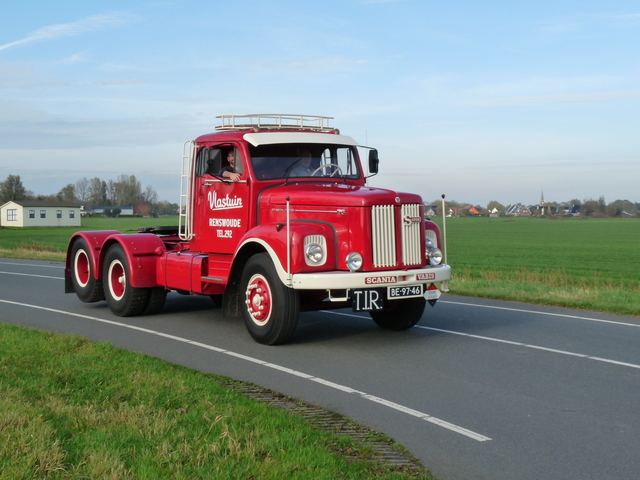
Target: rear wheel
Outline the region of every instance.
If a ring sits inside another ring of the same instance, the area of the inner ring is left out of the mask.
[[[145,308],[142,313],[144,315],[149,315],[154,314],[161,310],[165,302],[167,294],[167,290],[162,287],[154,287],[148,289],[148,299],[147,304]]]
[[[397,331],[401,330],[405,330],[412,327],[421,319],[426,303],[423,297],[399,300],[392,302],[388,302],[383,310],[369,312],[372,318],[378,326],[384,329]]]
[[[105,258],[103,271],[104,273],[105,295],[109,308],[115,315],[123,317],[139,315],[144,312],[147,307],[149,298],[149,289],[132,287],[130,283],[130,268],[125,254],[122,248],[119,244],[115,244],[109,248]]]
[[[279,278],[275,268],[268,254],[261,253],[251,257],[245,266],[241,278],[240,291],[244,293],[244,303],[242,311],[245,324],[251,336],[259,343],[270,345],[283,343],[290,339],[297,326],[299,311],[299,299],[298,292],[284,285]]]
[[[104,299],[103,281],[95,279],[91,257],[90,250],[86,242],[83,238],[78,238],[74,243],[71,250],[72,270],[71,278],[74,290],[80,300],[87,303],[93,303]]]

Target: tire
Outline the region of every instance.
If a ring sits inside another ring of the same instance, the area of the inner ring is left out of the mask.
[[[148,289],[148,297],[147,304],[145,308],[142,313],[144,315],[150,315],[159,312],[162,308],[165,302],[167,294],[167,290],[162,287],[154,287]]]
[[[241,277],[240,292],[244,292],[244,303],[241,308],[246,327],[250,334],[257,343],[272,345],[284,343],[290,339],[296,329],[299,315],[299,299],[298,292],[286,286],[282,283],[268,254],[260,252],[249,259],[245,266]]]
[[[89,303],[93,303],[104,299],[103,281],[95,279],[90,250],[86,242],[83,238],[78,238],[74,243],[71,250],[71,264],[72,272],[71,279],[75,293],[82,302]]]
[[[105,257],[103,272],[104,292],[109,307],[113,314],[122,317],[135,316],[141,314],[147,308],[149,297],[149,289],[132,287],[130,283],[130,268],[125,254],[120,244],[115,244],[109,248]]]
[[[377,311],[369,311],[370,315],[377,325],[384,329],[396,331],[405,330],[414,326],[422,317],[426,303],[425,299],[421,297],[394,301],[387,304],[383,310]]]

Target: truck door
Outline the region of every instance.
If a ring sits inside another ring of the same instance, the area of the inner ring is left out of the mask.
[[[196,156],[194,194],[194,220],[193,227],[195,235],[191,243],[191,250],[211,253],[232,254],[236,252],[238,243],[248,228],[249,210],[249,196],[246,172],[246,159],[241,151],[236,145],[224,144],[201,149]],[[211,159],[220,154],[222,169],[218,171],[210,171]],[[225,176],[225,172],[236,174]],[[233,165],[233,157],[235,157],[235,165]]]

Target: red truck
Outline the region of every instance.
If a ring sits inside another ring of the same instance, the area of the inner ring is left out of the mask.
[[[242,316],[250,334],[259,344],[281,344],[292,338],[301,311],[350,307],[355,311],[366,311],[381,328],[401,331],[417,324],[428,301],[432,306],[441,295],[436,284],[450,280],[450,267],[443,263],[441,232],[436,224],[424,218],[424,205],[419,195],[369,187],[361,159],[366,156],[369,176],[378,172],[378,153],[329,126],[330,117],[261,114],[257,115],[223,115],[215,132],[184,143],[182,164],[179,226],[141,228],[137,234],[124,234],[117,231],[86,231],[76,233],[70,240],[66,258],[65,293],[75,293],[84,302],[106,301],[111,311],[120,317],[155,313],[162,308],[168,291],[209,296],[221,305],[223,316]]]

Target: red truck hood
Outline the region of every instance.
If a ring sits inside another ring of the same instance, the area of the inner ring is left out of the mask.
[[[319,205],[339,207],[365,207],[375,205],[422,203],[422,199],[419,195],[394,191],[380,188],[333,183],[322,184],[312,183],[291,183],[263,190],[261,197],[261,203],[267,203],[273,205],[285,205],[288,197],[293,205]]]

